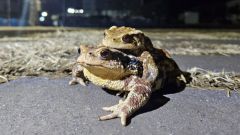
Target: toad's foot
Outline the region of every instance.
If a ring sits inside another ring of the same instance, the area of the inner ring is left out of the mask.
[[[69,83],[69,85],[71,85],[75,83],[79,83],[84,86],[87,86],[88,81],[87,80],[84,76],[83,71],[84,68],[80,65],[79,64],[75,64],[73,67],[72,72],[72,79]]]
[[[76,84],[74,83],[79,83],[84,86],[87,86],[88,82],[89,81],[84,81],[84,79],[77,77],[73,77],[73,78],[69,83],[69,85]]]
[[[110,111],[114,112],[108,115],[99,117],[99,120],[105,120],[112,119],[117,117],[121,117],[121,124],[124,126],[126,126],[126,119],[129,117],[137,110],[141,107],[145,105],[150,97],[152,91],[151,90],[151,86],[149,83],[145,82],[143,83],[137,84],[133,86],[126,100],[125,101],[121,100],[120,99],[119,104],[109,107],[103,107],[102,109],[106,111]],[[147,85],[142,85],[145,83]],[[140,80],[143,81],[145,80]]]
[[[112,111],[113,113],[103,116],[99,117],[99,120],[105,120],[112,119],[117,117],[121,117],[121,122],[123,126],[126,126],[126,120],[128,116],[124,111],[124,107],[123,102],[124,102],[123,100],[119,100],[119,104],[109,107],[103,107],[102,109],[106,111]],[[127,110],[126,106],[125,109],[126,110]]]

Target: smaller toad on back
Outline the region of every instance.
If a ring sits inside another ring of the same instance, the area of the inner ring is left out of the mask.
[[[145,49],[145,44],[144,46],[145,41],[144,34],[139,30],[134,29],[136,28],[126,27],[119,27],[113,26],[108,30],[106,29],[104,33],[104,39],[103,39],[101,44],[98,45],[101,46],[105,46],[112,47],[118,49],[125,49],[132,50],[141,49]]]
[[[181,77],[184,81],[185,80],[184,76],[186,75],[186,72],[181,71],[178,66],[176,62],[174,61],[166,50],[161,48],[154,48],[152,43],[149,37],[145,35],[142,31],[138,30],[134,29],[136,28],[126,27],[122,26],[122,27],[113,26],[108,29],[106,29],[104,33],[104,37],[102,41],[98,46],[102,46],[111,47],[120,50],[125,53],[133,55],[139,57],[144,51],[148,51],[153,58],[155,62],[159,69],[159,72],[164,71],[166,71],[167,76],[166,74],[167,79],[166,83],[179,81],[177,78]]]

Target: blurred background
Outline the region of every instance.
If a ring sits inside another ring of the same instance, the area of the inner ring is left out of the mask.
[[[0,0],[0,26],[57,26],[80,27],[108,27],[114,25],[120,26],[141,27],[152,28],[150,27],[169,28],[240,28],[240,0],[130,0],[132,1],[126,0]]]

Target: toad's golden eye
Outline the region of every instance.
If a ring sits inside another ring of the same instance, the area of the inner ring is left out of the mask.
[[[109,54],[108,50],[102,50],[100,53],[100,54],[102,58],[106,58],[110,55]]]
[[[81,51],[80,48],[78,48],[78,52],[80,55]]]
[[[133,43],[134,40],[132,36],[130,35],[126,35],[122,37],[122,41],[125,43]]]

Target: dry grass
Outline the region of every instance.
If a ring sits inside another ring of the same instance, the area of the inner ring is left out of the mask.
[[[191,73],[192,81],[186,86],[191,87],[206,90],[206,89],[219,90],[226,90],[228,91],[228,97],[230,93],[229,92],[231,92],[240,93],[240,74],[236,74],[235,72],[230,73],[228,72],[224,72],[224,70],[221,72],[214,72],[205,70],[200,68],[195,67],[187,71]]]
[[[166,39],[185,39],[192,40],[190,39],[199,40],[234,40],[240,40],[240,35],[239,31],[223,31],[221,32],[213,30],[214,31],[208,30],[201,30],[183,31],[173,31],[167,30],[169,31],[151,32],[145,32],[145,34],[149,36],[152,40],[159,39],[163,40]]]
[[[167,48],[167,49],[171,55],[223,55],[227,56],[234,55],[240,55],[240,45],[232,44],[209,44],[198,42],[189,41],[185,41],[177,43],[163,43],[159,41],[154,41],[153,43],[156,47]]]
[[[43,75],[48,74],[53,74],[55,75],[63,73],[68,72],[70,71],[72,66],[75,62],[74,59],[68,59],[69,56],[73,55],[72,53],[77,47],[63,45],[64,43],[65,42],[59,43],[61,42],[54,42],[47,40],[44,41],[40,43],[38,42],[33,42],[25,43],[24,45],[17,43],[13,45],[8,45],[4,47],[1,47],[0,56],[0,64],[1,62],[0,70],[0,74],[1,76],[7,78],[5,79],[0,81],[1,82],[7,79],[10,80],[16,79],[22,77],[30,77]]]
[[[31,77],[43,75],[66,76],[70,73],[73,65],[74,65],[75,61],[74,57],[77,56],[77,49],[80,44],[92,45],[96,43],[96,39],[90,35],[96,35],[96,32],[89,32],[84,35],[79,35],[74,32],[68,33],[67,37],[61,34],[63,33],[59,31],[54,33],[41,34],[35,37],[31,38],[4,38],[0,40],[5,41],[7,40],[12,42],[4,42],[4,45],[0,46],[0,83],[19,78],[24,77]],[[26,43],[26,39],[30,39],[27,41]]]
[[[53,33],[36,34],[32,37],[16,38],[17,37],[9,38],[5,37],[0,39],[0,84],[7,81],[24,77],[33,77],[47,75],[48,78],[59,78],[69,76],[73,65],[75,64],[75,57],[77,57],[77,49],[80,44],[87,45],[96,45],[101,42],[103,31],[101,30],[83,30],[85,31],[71,32],[65,32],[57,31]],[[157,47],[168,48],[171,55],[214,55],[218,54],[225,55],[240,55],[240,45],[220,44],[208,44],[196,42],[165,43],[158,41],[161,39],[215,39],[236,40],[240,40],[240,33],[211,33],[207,35],[200,33],[191,33],[166,32],[164,33],[147,33],[151,38],[155,39],[153,43]],[[228,73],[224,72],[218,73],[203,70],[199,68],[194,68],[188,71],[192,74],[192,82],[187,86],[203,89],[208,89],[225,90],[233,92],[239,92],[240,86],[240,75],[235,73]]]

